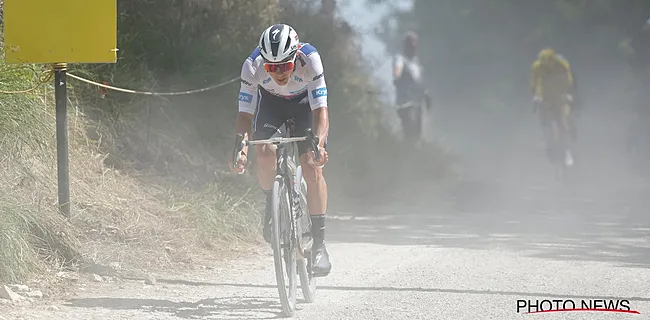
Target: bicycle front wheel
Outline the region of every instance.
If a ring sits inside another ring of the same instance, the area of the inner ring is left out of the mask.
[[[297,287],[296,250],[295,243],[292,239],[291,217],[289,203],[289,195],[287,186],[284,182],[283,178],[277,177],[274,182],[273,186],[272,209],[271,239],[274,256],[274,261],[277,285],[283,313],[286,317],[291,317],[295,312],[297,296]]]
[[[301,244],[305,245],[304,251],[303,257],[297,261],[297,268],[301,284],[301,288],[305,302],[310,303],[314,302],[316,293],[316,280],[312,272],[312,264],[311,249],[313,241],[311,233],[309,236],[309,239],[305,239],[304,233],[309,232],[310,234],[311,226],[310,217],[308,211],[306,196],[307,194],[307,185],[301,174],[299,174],[300,182],[300,205],[303,211],[302,220],[307,222],[302,225],[308,230],[300,229],[301,233],[300,237],[302,238]],[[310,243],[303,243],[307,240]]]

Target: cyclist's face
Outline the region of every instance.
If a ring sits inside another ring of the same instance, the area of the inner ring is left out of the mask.
[[[404,46],[404,52],[406,55],[413,56],[416,54],[417,50],[418,43],[417,39],[411,38],[410,38],[406,40]]]

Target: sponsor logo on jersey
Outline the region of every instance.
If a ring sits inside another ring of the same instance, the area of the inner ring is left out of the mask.
[[[267,84],[273,79],[270,77],[268,78],[264,80],[263,79],[263,84]]]
[[[303,82],[303,79],[299,77],[296,75],[294,75],[294,80],[298,82]]]
[[[240,92],[239,95],[239,101],[248,102],[246,103],[251,103],[252,101],[253,96],[250,94],[244,92]]]
[[[244,85],[252,86],[253,84],[243,79],[241,79],[241,83],[246,84]]]
[[[322,73],[318,75],[313,78],[312,81],[318,80],[319,79],[323,77],[325,75]]]
[[[317,98],[327,96],[327,89],[326,87],[323,87],[319,88],[312,90],[312,98]]]

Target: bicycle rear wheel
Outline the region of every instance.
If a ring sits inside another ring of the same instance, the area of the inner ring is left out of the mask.
[[[295,312],[297,296],[297,275],[296,250],[295,243],[292,239],[292,231],[289,204],[289,196],[287,187],[282,177],[277,177],[273,183],[271,239],[274,256],[274,261],[277,285],[283,313],[286,317],[291,317]]]

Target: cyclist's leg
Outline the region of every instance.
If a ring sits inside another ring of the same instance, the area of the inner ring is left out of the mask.
[[[567,104],[568,112],[568,130],[570,134],[571,141],[577,141],[577,128],[579,105],[582,101],[576,100],[579,98],[574,97],[574,101]]]
[[[410,107],[400,107],[397,111],[398,117],[400,118],[400,122],[404,138],[406,140],[410,139],[411,134],[410,119],[411,118],[410,113]]]
[[[282,107],[283,99],[273,96],[264,90],[260,90],[258,105],[256,114],[254,120],[254,125],[253,139],[268,139],[275,135],[280,133],[280,128],[286,119],[286,116]],[[276,147],[272,145],[256,145],[257,165],[257,175],[259,183],[263,190],[271,190],[276,173],[275,167],[276,163],[275,151]]]
[[[420,142],[422,139],[422,131],[423,127],[422,118],[424,116],[423,111],[424,106],[420,103],[418,103],[412,107],[413,109],[411,115],[412,113],[412,119],[411,117],[413,129],[413,138],[416,142]]]
[[[569,121],[570,113],[569,105],[567,103],[564,99],[557,99],[553,105],[553,117],[557,124],[557,139],[559,143],[558,148],[562,152],[566,166],[571,166],[573,163],[573,157],[570,146],[571,139],[570,136],[570,125]]]
[[[547,157],[552,160],[553,156],[553,152],[554,130],[553,128],[550,107],[548,103],[543,103],[538,110],[538,114],[543,136],[545,144]]]
[[[329,256],[325,246],[325,218],[327,206],[328,193],[326,181],[323,175],[323,169],[318,167],[313,167],[308,164],[308,153],[311,152],[311,143],[306,141],[298,143],[298,147],[300,156],[300,161],[302,168],[303,176],[307,184],[307,198],[309,213],[311,218],[312,226],[311,233],[314,241],[312,253],[313,259],[313,271],[315,275],[322,276],[326,276],[331,271],[331,264],[329,260]],[[313,128],[313,114],[308,103],[300,103],[299,106],[292,106],[291,115],[295,122],[296,131],[295,135],[302,136],[307,128]],[[327,147],[327,139],[324,146]]]
[[[407,142],[406,146],[413,146],[418,143],[421,138],[421,128],[422,130],[421,119],[422,113],[419,105],[416,104],[398,109],[398,113],[400,117],[402,125],[404,138]]]
[[[560,110],[560,114],[563,131],[563,136],[567,144],[568,144],[570,140],[573,136],[572,130],[573,126],[572,121],[573,123],[573,116],[571,106],[569,103],[562,103]]]
[[[284,112],[281,106],[282,101],[260,89],[257,111],[253,123],[253,139],[267,139],[278,133],[280,128],[285,120]],[[264,215],[262,219],[263,229],[263,235],[266,242],[270,242],[270,229],[268,226],[271,216],[271,194],[273,183],[276,173],[276,163],[275,146],[271,145],[256,145],[255,148],[257,157],[256,166],[256,172],[259,184],[266,197],[266,205]]]
[[[562,147],[568,151],[571,139],[570,124],[570,113],[568,108],[568,104],[564,102],[558,102],[556,106],[555,117],[558,124],[558,134],[558,138]]]
[[[416,104],[408,107],[407,110],[406,127],[408,134],[407,138],[411,143],[416,144],[420,138],[419,134],[421,126],[419,124],[420,120],[418,111],[419,106]]]

